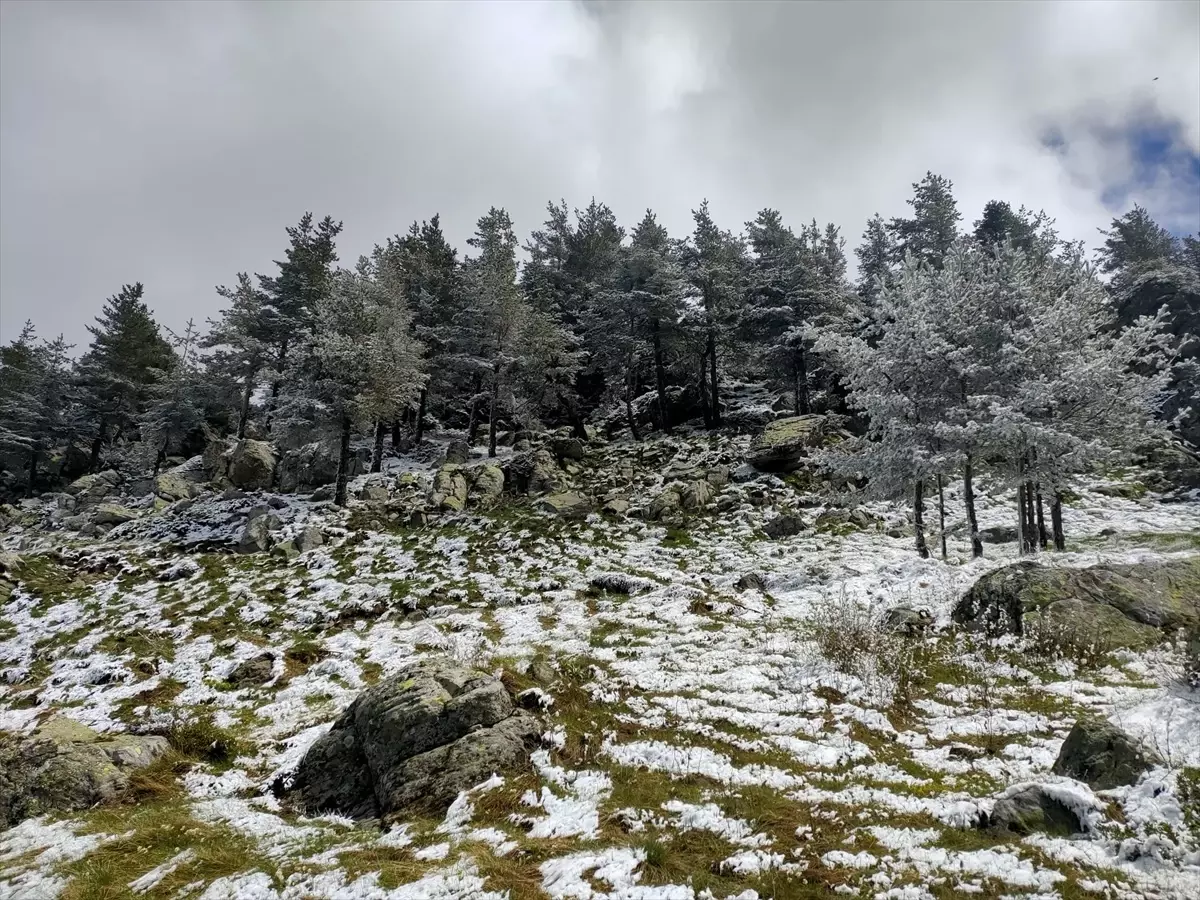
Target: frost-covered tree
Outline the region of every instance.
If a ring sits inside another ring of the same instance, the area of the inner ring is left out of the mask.
[[[247,273],[238,273],[236,287],[219,286],[216,293],[228,301],[229,306],[222,311],[218,320],[209,320],[210,330],[200,343],[214,351],[207,360],[208,370],[214,377],[228,379],[238,384],[239,399],[235,433],[238,440],[244,437],[249,419],[252,398],[264,367],[271,356],[271,334],[266,325],[265,294],[254,287]]]
[[[165,377],[152,388],[148,404],[140,419],[140,436],[145,458],[156,475],[173,443],[179,443],[205,423],[208,403],[211,399],[210,385],[198,355],[200,338],[193,321],[189,319],[182,334],[176,335],[168,331],[176,356],[176,360]]]
[[[78,409],[80,433],[90,433],[92,439],[90,469],[96,470],[104,443],[128,435],[150,397],[153,386],[169,371],[175,359],[172,349],[160,333],[159,328],[143,298],[144,289],[141,283],[124,286],[119,293],[108,299],[95,325],[86,326],[93,337],[92,345],[80,360],[77,368],[80,404]]]
[[[856,248],[855,253],[858,259],[858,279],[855,286],[857,294],[868,306],[873,304],[879,292],[889,281],[896,255],[891,236],[883,219],[879,214],[875,214],[868,222],[862,237],[862,243]]]
[[[310,339],[300,344],[279,410],[285,426],[291,423],[284,416],[332,428],[339,437],[339,459],[335,490],[335,504],[346,505],[352,433],[394,420],[402,410],[416,399],[423,385],[420,346],[414,337],[400,273],[390,266],[380,252],[372,258],[361,257],[354,271],[337,270],[327,291],[317,299]],[[377,438],[376,455],[381,449]]]
[[[26,322],[18,337],[0,349],[0,448],[11,453],[24,454],[26,459],[27,491],[31,495],[37,486],[39,462],[56,443],[69,438],[70,434],[67,412],[71,390],[66,355],[69,349],[61,336],[52,341],[38,340],[32,322]]]
[[[736,335],[736,327],[742,307],[746,266],[745,247],[742,240],[730,232],[719,228],[709,212],[708,201],[704,200],[698,209],[693,210],[694,231],[680,247],[680,261],[684,276],[691,289],[689,319],[693,330],[703,341],[703,350],[700,362],[700,395],[702,399],[706,426],[719,428],[722,423],[720,400],[720,351],[727,348]]]

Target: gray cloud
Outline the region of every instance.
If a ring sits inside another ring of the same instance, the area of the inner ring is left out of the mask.
[[[631,225],[648,205],[678,234],[689,228],[689,210],[707,195],[720,222],[734,228],[765,205],[777,206],[794,224],[813,217],[838,223],[853,247],[870,213],[901,214],[912,183],[929,168],[951,177],[968,222],[994,196],[1047,209],[1067,236],[1091,241],[1115,211],[1104,200],[1143,201],[1191,228],[1200,218],[1200,202],[1163,177],[1114,193],[1128,179],[1129,147],[1096,135],[1144,121],[1173,123],[1183,154],[1200,154],[1200,4],[1191,2],[853,3],[27,3],[8,0],[0,7],[0,338],[7,340],[26,317],[83,345],[86,323],[120,284],[140,279],[159,318],[171,327],[216,314],[215,286],[242,270],[266,271],[284,249],[284,229],[307,209],[344,219],[343,260],[436,211],[460,247],[489,205],[506,205],[522,234],[541,223],[547,199],[605,200]],[[1062,137],[1057,149],[1042,140],[1051,129]]]

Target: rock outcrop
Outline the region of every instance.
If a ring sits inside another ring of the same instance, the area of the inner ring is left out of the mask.
[[[245,490],[269,490],[273,483],[276,461],[275,453],[271,445],[261,441],[243,439],[236,444],[229,456],[227,474],[228,479],[235,487]]]
[[[361,693],[324,736],[311,746],[298,767],[290,792],[298,806],[310,813],[336,812],[358,818],[389,816],[411,810],[444,812],[459,794],[497,773],[510,773],[524,765],[539,740],[540,724],[536,718],[518,709],[501,681],[492,676],[436,661],[427,660]]]
[[[84,726],[65,719],[55,719],[28,737],[0,736],[0,828],[11,827],[26,818],[54,811],[80,810],[114,800],[128,787],[128,772],[147,766],[170,748],[164,737],[123,735],[103,736]]]
[[[769,423],[751,444],[747,458],[750,465],[762,471],[777,472],[790,472],[803,466],[810,450],[822,446],[834,431],[830,418],[823,415],[804,415],[778,419]]]
[[[1159,639],[1164,632],[1197,627],[1198,612],[1192,598],[1200,596],[1200,556],[1124,565],[1106,564],[1077,569],[1053,568],[1029,562],[1003,567],[980,578],[957,604],[952,613],[953,620],[971,630],[997,634],[1024,634],[1031,620],[1071,630],[1077,634],[1094,633],[1095,639],[1110,647],[1142,647]]]

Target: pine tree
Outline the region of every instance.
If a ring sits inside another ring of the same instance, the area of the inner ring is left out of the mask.
[[[51,447],[71,436],[66,413],[70,391],[66,354],[69,349],[61,336],[52,341],[37,340],[33,323],[27,321],[17,338],[0,349],[0,449],[26,454],[26,490],[31,496],[37,488],[40,461]]]
[[[283,261],[275,261],[279,271],[275,276],[257,276],[262,297],[261,324],[261,338],[270,350],[270,365],[274,374],[271,387],[271,403],[275,402],[280,390],[282,377],[289,369],[289,355],[295,348],[295,336],[311,333],[318,302],[328,294],[333,272],[333,266],[338,260],[335,241],[343,226],[328,216],[314,226],[312,212],[306,212],[296,226],[287,228],[290,243]]]
[[[893,262],[901,263],[910,252],[919,262],[925,263],[936,269],[941,267],[943,259],[958,236],[958,223],[961,218],[953,194],[953,183],[948,179],[929,172],[920,182],[913,184],[914,196],[907,202],[913,209],[912,218],[893,218],[886,227],[893,242]]]
[[[704,200],[698,209],[693,210],[694,230],[691,236],[680,248],[681,263],[685,278],[690,285],[694,301],[690,318],[693,329],[704,343],[700,363],[700,389],[706,426],[712,428],[722,425],[719,380],[719,352],[735,335],[738,315],[740,311],[746,266],[745,247],[738,237],[717,227],[709,212],[708,201]]]
[[[239,383],[239,400],[235,435],[239,440],[244,437],[249,419],[252,396],[259,383],[260,374],[270,355],[270,338],[265,319],[265,294],[254,287],[246,273],[238,273],[236,288],[218,286],[217,294],[229,301],[229,307],[222,311],[220,319],[216,321],[209,320],[210,332],[202,341],[203,346],[215,350],[208,360],[208,371],[218,378],[227,378]]]
[[[151,388],[149,403],[140,418],[140,434],[146,458],[149,462],[156,475],[172,444],[181,442],[192,432],[205,424],[208,402],[212,399],[209,385],[198,355],[200,338],[193,321],[189,319],[182,335],[169,335],[177,357],[168,374]]]
[[[153,387],[171,368],[175,359],[171,347],[162,336],[149,308],[143,300],[144,288],[140,283],[124,286],[119,293],[108,299],[95,325],[86,326],[93,337],[91,347],[79,362],[80,414],[80,430],[92,434],[90,469],[96,470],[104,443],[124,436],[144,409]]]

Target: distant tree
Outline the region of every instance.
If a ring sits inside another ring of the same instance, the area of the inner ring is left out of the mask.
[[[867,227],[862,236],[863,241],[855,251],[859,264],[859,275],[856,285],[856,293],[868,305],[873,304],[880,291],[889,282],[896,254],[891,236],[883,219],[879,214],[875,214],[867,223]]]
[[[106,441],[121,437],[138,419],[150,397],[155,384],[169,372],[176,359],[171,347],[162,336],[149,308],[143,300],[144,289],[141,283],[124,286],[119,293],[108,299],[95,325],[86,326],[93,337],[92,345],[78,363],[80,431],[92,433],[90,468],[93,472],[98,466],[102,449]]]
[[[176,355],[176,360],[164,378],[152,386],[146,408],[140,418],[140,436],[153,472],[157,474],[172,444],[180,442],[205,423],[208,403],[211,399],[210,383],[206,377],[198,353],[200,338],[193,321],[189,319],[181,336],[169,333]]]

